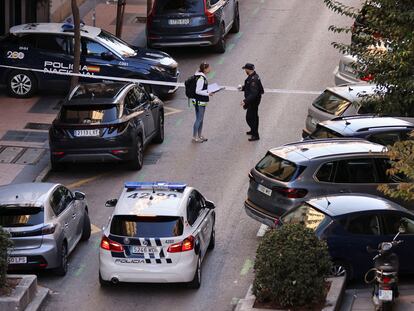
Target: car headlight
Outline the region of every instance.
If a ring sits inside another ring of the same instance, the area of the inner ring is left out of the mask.
[[[169,57],[165,57],[161,59],[160,62],[161,65],[168,66],[174,68],[176,68],[178,64],[177,63],[175,60]]]

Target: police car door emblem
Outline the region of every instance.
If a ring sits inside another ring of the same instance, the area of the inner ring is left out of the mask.
[[[142,242],[143,246],[147,246],[148,244],[149,243],[145,240]]]
[[[130,239],[126,237],[125,239],[124,237],[124,244],[129,244],[130,243]]]

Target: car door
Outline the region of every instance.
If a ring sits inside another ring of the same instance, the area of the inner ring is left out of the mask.
[[[188,223],[192,226],[193,230],[193,235],[197,241],[197,246],[202,257],[204,256],[207,245],[208,238],[206,242],[206,233],[205,231],[206,223],[204,220],[206,215],[204,210],[203,212],[201,207],[200,202],[197,197],[196,191],[193,191],[190,195],[188,200],[187,209],[187,217]]]
[[[135,86],[134,89],[136,100],[139,107],[144,111],[145,121],[144,121],[146,129],[146,136],[149,137],[154,133],[155,129],[155,122],[157,115],[157,108],[152,102],[146,92],[143,88],[139,86]]]
[[[235,11],[234,4],[235,0],[224,0],[224,17],[225,21],[226,31],[227,33],[229,31],[233,23],[234,17],[234,9]]]
[[[148,119],[147,113],[148,115],[147,107],[139,102],[135,88],[131,88],[126,95],[124,100],[124,104],[125,110],[131,123],[138,129],[142,126],[143,130],[144,140],[147,140],[151,133],[151,125]]]
[[[82,224],[83,216],[83,206],[81,201],[75,199],[75,198],[72,192],[68,189],[64,187],[67,196],[66,201],[71,205],[72,213],[73,231],[75,242],[79,240],[81,236],[83,228],[83,222]]]
[[[414,259],[414,216],[405,213],[392,211],[388,212],[388,211],[382,214],[381,218],[382,228],[383,226],[384,241],[391,241],[396,235],[399,231],[400,228],[404,230],[396,239],[404,241],[396,247],[393,251],[399,256],[400,270],[401,272],[412,273],[414,272],[413,257]]]

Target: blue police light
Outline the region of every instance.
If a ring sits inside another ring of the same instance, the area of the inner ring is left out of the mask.
[[[156,190],[169,190],[182,191],[186,188],[187,184],[183,183],[179,183],[159,182],[125,182],[124,186],[130,191],[133,190]]]

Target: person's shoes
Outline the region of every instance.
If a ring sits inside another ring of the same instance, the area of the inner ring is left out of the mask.
[[[201,136],[198,138],[204,142],[209,140],[208,139],[202,136]]]
[[[247,140],[249,141],[256,141],[260,139],[259,136],[252,136],[252,137]]]
[[[247,133],[246,131],[246,135],[252,135],[252,131],[248,131]]]
[[[199,138],[192,138],[192,141],[195,143],[203,143],[203,140]]]

